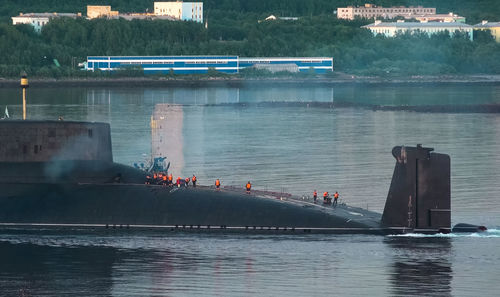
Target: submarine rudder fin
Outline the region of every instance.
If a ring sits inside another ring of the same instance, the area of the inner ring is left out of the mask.
[[[396,233],[420,232],[425,233],[451,233],[451,194],[450,171],[450,158],[448,154],[434,153],[432,148],[423,147],[419,144],[415,147],[395,146],[391,152],[396,159],[396,163],[381,222],[383,226]]]

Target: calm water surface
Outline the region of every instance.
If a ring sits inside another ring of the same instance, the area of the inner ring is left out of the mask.
[[[313,189],[339,191],[343,200],[352,205],[382,211],[395,162],[390,153],[393,146],[422,144],[451,155],[452,161],[452,223],[469,222],[487,225],[494,230],[484,235],[383,237],[377,236],[248,236],[244,235],[95,233],[77,232],[73,234],[19,231],[0,235],[0,296],[59,296],[72,294],[93,296],[238,295],[268,296],[272,295],[315,296],[333,295],[496,296],[496,282],[500,275],[500,206],[498,195],[500,191],[500,116],[496,114],[462,113],[421,113],[401,111],[374,111],[357,105],[467,105],[500,104],[500,86],[403,86],[275,87],[253,86],[238,88],[109,88],[29,89],[29,117],[33,119],[54,119],[102,121],[111,123],[114,161],[127,164],[144,161],[151,152],[150,117],[157,103],[173,104],[182,114],[182,120],[168,133],[180,133],[173,144],[183,149],[169,157],[175,174],[186,176],[195,173],[202,184],[211,184],[215,178],[221,178],[223,184],[240,186],[250,179],[256,188],[310,195]],[[7,104],[12,117],[20,118],[21,108],[18,89],[0,89],[0,111]],[[266,105],[257,102],[325,102],[322,107]],[[336,103],[354,103],[352,108],[336,108]]]

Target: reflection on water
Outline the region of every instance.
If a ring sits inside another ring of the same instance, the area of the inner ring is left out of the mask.
[[[347,235],[239,235],[164,233],[155,232],[146,234],[124,231],[104,233],[74,232],[70,235],[44,231],[32,233],[0,234],[0,289],[3,296],[59,296],[72,293],[81,296],[154,296],[177,295],[197,296],[201,295],[252,296],[274,295],[281,296],[339,295],[344,296],[494,296],[499,259],[496,239],[487,239],[436,237],[426,238]]]
[[[0,291],[3,296],[58,296],[74,294],[81,296],[109,296],[112,290],[112,268],[117,256],[117,251],[112,248],[98,247],[72,248],[27,244],[28,243],[16,244],[0,241]]]
[[[138,87],[130,88],[89,88],[79,87],[57,88],[39,88],[33,87],[28,90],[28,104],[73,104],[84,105],[105,104],[109,103],[118,97],[128,103],[138,104],[163,103],[197,105],[212,105],[228,103],[282,102],[349,102],[355,104],[367,104],[391,106],[426,105],[467,105],[500,104],[500,85],[489,84],[485,85],[450,84],[426,85],[339,85],[331,86],[291,84],[273,86],[250,83],[239,87],[194,87],[142,88]],[[20,105],[20,90],[16,88],[3,88],[0,97],[2,104],[15,105]]]
[[[452,244],[450,238],[424,238],[390,237],[383,240],[393,251],[393,266],[391,274],[391,282],[392,294],[399,296],[451,296],[451,284],[453,275],[452,264],[452,255],[451,250]]]

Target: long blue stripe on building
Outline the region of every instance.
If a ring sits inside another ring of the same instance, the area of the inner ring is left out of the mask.
[[[104,71],[117,71],[127,69],[143,69],[145,73],[164,73],[187,74],[206,73],[211,69],[225,73],[237,73],[241,70],[250,67],[269,70],[273,72],[279,71],[302,72],[307,72],[313,70],[317,73],[324,73],[333,71],[333,58],[329,57],[271,57],[241,58],[237,56],[88,56],[85,70],[93,71],[97,70]]]

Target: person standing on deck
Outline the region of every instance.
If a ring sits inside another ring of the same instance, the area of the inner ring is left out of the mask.
[[[317,201],[317,192],[318,191],[314,190],[313,195],[314,203],[318,202]]]
[[[251,184],[249,180],[246,185],[246,190],[247,194],[250,194],[251,186]]]
[[[339,195],[337,191],[334,193],[334,198],[333,205],[334,209],[337,205],[337,203],[339,196]]]
[[[189,181],[190,183],[190,178],[188,177],[186,178],[185,179],[185,187],[188,187]]]
[[[216,190],[220,190],[220,186],[221,184],[219,179],[216,179],[215,183],[216,189]]]
[[[191,180],[192,180],[193,187],[196,187],[196,177],[193,173],[193,176]]]

